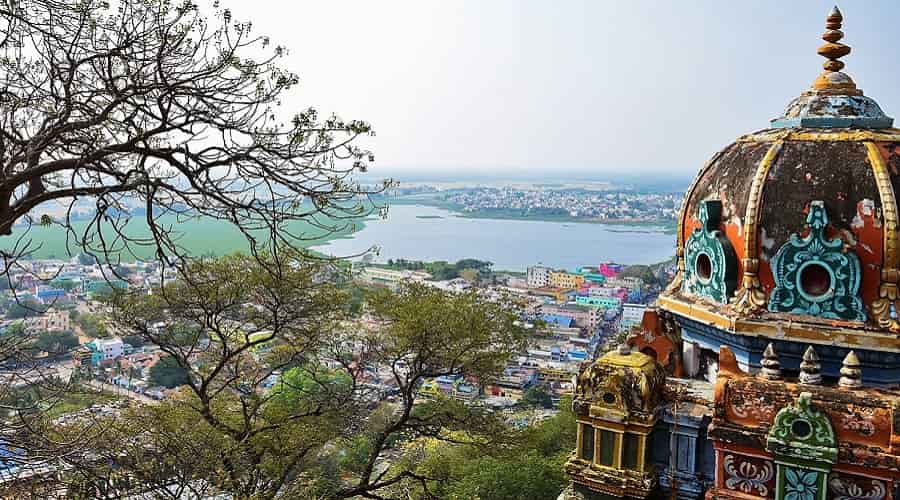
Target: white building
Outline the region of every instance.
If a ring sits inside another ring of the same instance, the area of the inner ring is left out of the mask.
[[[366,283],[390,287],[395,288],[405,281],[423,282],[431,278],[430,274],[426,272],[407,270],[394,270],[370,266],[364,269],[359,278]]]
[[[612,287],[608,286],[596,286],[588,289],[588,295],[593,297],[596,296],[611,297],[619,295],[621,288]]]
[[[644,285],[644,281],[642,279],[635,277],[616,277],[607,279],[604,285],[617,288],[626,288],[630,290],[639,290]]]
[[[623,328],[631,328],[632,326],[641,324],[644,313],[647,307],[645,304],[641,304],[625,303],[622,308],[622,317],[620,321],[620,326]]]
[[[111,338],[109,339],[97,339],[92,341],[93,347],[92,351],[97,354],[100,361],[103,361],[115,359],[123,355],[124,349],[124,342],[119,338]]]
[[[527,286],[530,288],[544,288],[549,286],[550,282],[550,275],[553,270],[548,267],[539,265],[535,266],[530,266],[527,268],[526,279]]]

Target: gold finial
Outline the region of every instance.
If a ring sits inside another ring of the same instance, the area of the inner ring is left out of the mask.
[[[844,68],[845,64],[837,59],[849,54],[852,48],[838,42],[843,38],[844,34],[840,29],[842,26],[843,17],[836,5],[827,16],[826,29],[821,38],[827,42],[818,48],[817,53],[828,59],[823,65],[824,69],[830,71],[839,71]]]
[[[822,36],[825,43],[817,49],[817,53],[828,60],[823,64],[824,72],[814,81],[813,88],[821,90],[846,91],[856,91],[855,83],[849,76],[840,72],[846,65],[839,59],[851,53],[851,47],[838,42],[844,37],[844,33],[840,30],[844,18],[836,5],[830,12],[826,20],[826,29]]]

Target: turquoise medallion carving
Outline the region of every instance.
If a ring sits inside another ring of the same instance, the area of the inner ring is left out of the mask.
[[[820,489],[820,473],[815,471],[786,467],[784,471],[784,500],[818,500]]]
[[[806,223],[810,233],[804,238],[796,232],[778,251],[771,264],[776,286],[769,299],[768,310],[775,312],[785,312],[810,315],[833,319],[866,321],[866,311],[859,294],[861,279],[861,265],[858,257],[850,250],[844,251],[842,239],[830,239],[824,234],[829,221],[823,201],[812,201]]]
[[[838,447],[833,427],[827,415],[811,405],[811,393],[805,392],[800,394],[797,402],[780,410],[776,416],[767,438],[766,450],[773,455],[777,467],[775,500],[826,500],[826,486],[832,465],[837,461]]]
[[[699,207],[699,218],[703,226],[693,231],[686,243],[684,251],[685,264],[684,278],[682,288],[689,293],[706,296],[725,304],[734,292],[737,281],[737,257],[732,245],[719,228],[722,211],[722,203],[717,200],[704,200]]]

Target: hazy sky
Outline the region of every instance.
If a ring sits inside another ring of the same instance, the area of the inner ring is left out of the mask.
[[[446,169],[460,174],[580,172],[601,177],[621,172],[693,174],[709,156],[743,133],[763,128],[818,75],[823,59],[815,54],[831,2],[816,0],[756,0],[749,2],[714,0],[651,1],[483,0],[256,0],[225,0],[239,18],[253,20],[257,34],[267,34],[292,50],[284,64],[301,76],[290,104],[371,121],[377,132],[375,170],[421,174]],[[895,41],[900,18],[898,0],[842,2],[845,42],[853,48],[845,69],[889,115],[900,117],[900,66]]]

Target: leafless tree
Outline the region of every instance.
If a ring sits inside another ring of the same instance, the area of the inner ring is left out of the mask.
[[[149,252],[164,261],[186,254],[179,244],[178,221],[201,216],[230,222],[246,236],[252,251],[285,243],[293,244],[347,227],[357,217],[373,209],[364,199],[379,189],[360,186],[352,174],[365,170],[373,157],[353,141],[373,132],[368,123],[321,116],[314,108],[293,111],[281,109],[282,100],[299,82],[297,75],[278,67],[287,50],[253,31],[251,23],[236,21],[229,10],[216,3],[202,7],[188,0],[7,0],[0,16],[0,234],[16,236],[4,253],[7,268],[36,248],[27,231],[31,224],[59,225],[66,232],[69,249],[112,261]],[[86,202],[93,207],[84,223],[73,223]],[[128,230],[137,225],[148,225],[150,232]]]

